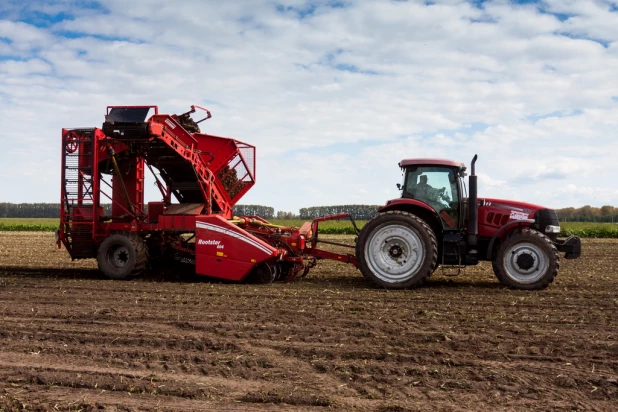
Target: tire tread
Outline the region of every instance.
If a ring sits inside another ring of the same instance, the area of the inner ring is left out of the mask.
[[[546,236],[537,230],[526,228],[521,230],[515,231],[507,235],[506,239],[499,244],[495,257],[492,261],[492,267],[495,275],[502,284],[512,289],[539,290],[547,288],[554,280],[558,273],[560,265],[560,258],[558,250],[552,241]],[[530,238],[536,240],[549,247],[551,254],[548,258],[550,259],[550,268],[549,273],[536,282],[531,284],[520,284],[514,281],[505,273],[503,265],[503,254],[506,248],[516,237]]]
[[[110,235],[99,247],[99,251],[97,255],[97,260],[99,269],[110,278],[119,280],[140,275],[146,270],[149,260],[148,248],[143,238],[140,237],[137,233],[129,232],[117,232]],[[135,262],[132,268],[126,273],[112,275],[108,274],[102,264],[105,258],[107,243],[112,241],[110,239],[114,238],[118,239],[118,236],[122,236],[128,241],[135,252]]]
[[[364,256],[365,234],[362,229],[356,245],[356,254],[360,271],[365,278],[380,286],[390,289],[402,289],[420,286],[433,272],[437,266],[438,250],[437,238],[434,232],[426,222],[417,216],[408,212],[397,210],[393,210],[379,213],[367,222],[363,228],[372,228],[381,224],[398,218],[402,218],[414,220],[420,226],[427,236],[431,244],[427,245],[427,249],[431,251],[431,256],[427,257],[430,263],[421,268],[423,272],[402,284],[393,284],[382,281],[374,277],[367,265]]]

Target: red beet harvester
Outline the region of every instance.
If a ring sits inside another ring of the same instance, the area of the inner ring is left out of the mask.
[[[210,117],[210,112],[198,106],[181,115],[159,114],[157,106],[109,106],[102,128],[62,129],[61,223],[57,235],[58,245],[63,244],[73,259],[96,258],[101,271],[110,278],[122,279],[144,272],[152,258],[170,257],[185,263],[194,263],[197,274],[241,282],[250,275],[260,282],[304,276],[320,257],[355,263],[354,255],[340,255],[316,248],[318,222],[341,216],[319,219],[298,229],[274,225],[257,216],[233,217],[232,208],[255,183],[255,147],[234,139],[200,133],[198,124]],[[152,171],[164,201],[144,203],[145,167]],[[198,109],[206,115],[196,123],[189,116]],[[111,203],[111,214],[106,214],[101,203]],[[173,196],[178,203],[172,203]]]

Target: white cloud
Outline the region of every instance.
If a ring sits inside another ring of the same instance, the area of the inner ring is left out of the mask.
[[[0,201],[56,201],[59,190],[59,139],[61,127],[100,126],[107,104],[158,104],[163,112],[183,112],[193,103],[211,108],[214,117],[203,125],[208,133],[234,137],[258,146],[258,185],[242,200],[291,211],[310,205],[342,203],[380,203],[399,194],[394,184],[400,181],[399,160],[412,157],[444,157],[467,162],[477,153],[481,196],[518,198],[555,207],[618,204],[618,194],[604,188],[612,187],[618,113],[618,52],[616,12],[611,12],[607,1],[546,1],[539,5],[515,5],[505,1],[488,1],[481,9],[460,0],[426,6],[423,2],[364,1],[333,9],[320,1],[312,12],[299,19],[299,10],[310,10],[308,1],[285,1],[281,12],[272,1],[211,2],[111,1],[102,8],[81,9],[76,2],[31,2],[23,9],[13,2],[0,8],[0,66],[0,138],[7,148],[0,155],[0,175],[6,176]],[[74,18],[40,24],[27,24],[34,10],[52,14],[64,12]],[[569,185],[597,190],[593,195],[587,191],[560,192]]]

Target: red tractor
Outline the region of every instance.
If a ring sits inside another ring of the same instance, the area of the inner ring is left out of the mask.
[[[559,251],[568,259],[578,258],[581,252],[580,238],[571,236],[564,240],[558,239],[560,228],[556,212],[541,206],[521,202],[477,197],[477,177],[474,172],[477,155],[473,157],[469,181],[469,197],[465,196],[465,165],[454,161],[439,159],[407,159],[400,162],[404,177],[401,198],[389,201],[363,228],[358,237],[356,247],[358,266],[364,276],[380,286],[396,289],[414,287],[425,281],[438,266],[459,270],[467,265],[474,265],[483,260],[491,261],[495,275],[507,287],[519,289],[543,289],[553,281],[559,269]]]
[[[356,225],[347,213],[323,217],[296,228],[274,225],[257,216],[233,216],[233,207],[255,183],[255,147],[234,139],[201,133],[199,123],[211,117],[210,112],[198,106],[180,115],[159,114],[157,106],[109,106],[102,128],[62,129],[61,224],[56,234],[58,246],[64,245],[73,259],[96,258],[100,269],[108,278],[121,279],[140,274],[158,260],[168,258],[193,265],[197,274],[234,281],[253,280],[267,282],[305,276],[319,259],[330,259],[358,266],[365,277],[385,288],[401,289],[420,285],[438,266],[460,268],[490,259],[500,281],[512,288],[537,289],[546,287],[556,276],[559,264],[558,252],[564,252],[567,258],[578,258],[581,248],[579,238],[557,239],[560,229],[555,211],[526,203],[477,198],[473,159],[469,198],[464,197],[463,177],[466,169],[463,164],[439,159],[409,159],[399,163],[405,174],[401,198],[388,202],[358,234],[355,254],[341,254],[317,248],[319,242],[347,246],[318,239],[319,223],[326,220],[348,218]],[[144,203],[145,168],[152,172],[163,201]],[[206,115],[196,122],[191,118],[198,108]],[[101,201],[111,202],[111,208],[107,212]]]

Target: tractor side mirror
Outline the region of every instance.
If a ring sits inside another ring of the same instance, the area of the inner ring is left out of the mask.
[[[396,184],[396,185],[398,189],[398,190],[402,190],[402,185],[399,183]]]

